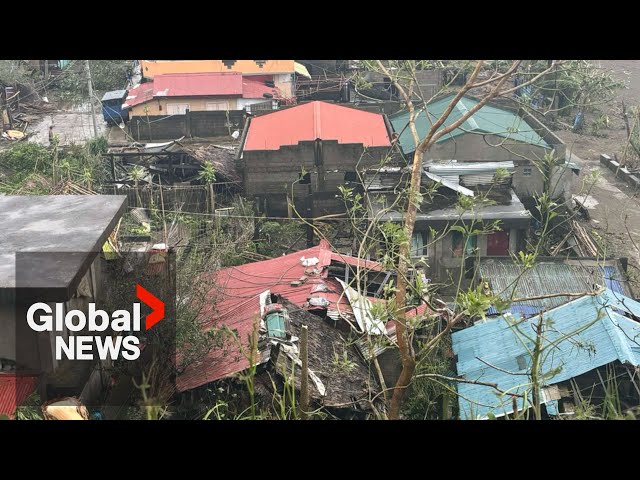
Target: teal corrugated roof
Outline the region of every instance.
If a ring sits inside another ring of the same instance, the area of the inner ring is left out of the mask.
[[[469,131],[479,133],[488,133],[508,138],[512,140],[550,148],[550,146],[526,121],[516,114],[508,110],[486,105],[481,108],[458,128],[446,135],[441,136],[436,143],[444,142]],[[426,111],[420,112],[416,120],[416,127],[420,138],[424,138],[432,124],[441,116],[453,98],[453,94],[428,104],[428,116]],[[405,111],[394,115],[390,119],[395,132],[401,133],[399,142],[404,152],[409,153],[415,151],[415,144],[409,128],[405,128],[409,120],[409,113]],[[479,102],[468,97],[462,97],[441,128],[445,128],[460,118]]]
[[[553,385],[570,379],[617,360],[640,367],[640,324],[623,315],[627,312],[640,317],[640,303],[608,289],[598,296],[585,296],[551,310],[543,314],[547,322],[543,343],[547,348],[542,367],[543,374],[551,373],[558,367],[559,371],[545,381],[545,385]],[[453,349],[457,357],[457,372],[465,378],[498,385],[501,390],[517,394],[530,389],[528,373],[531,361],[527,348],[532,350],[533,344],[521,334],[516,329],[532,338],[538,316],[524,320],[518,316],[506,316],[467,328],[452,335]],[[459,396],[460,419],[486,418],[489,411],[497,416],[512,413],[512,396],[501,395],[493,388],[481,385],[461,383],[457,385]],[[572,341],[561,340],[562,336],[573,333]],[[522,408],[523,400],[518,397],[518,407]],[[558,343],[556,348],[548,347],[553,343]],[[556,405],[550,405],[550,410],[554,411]]]

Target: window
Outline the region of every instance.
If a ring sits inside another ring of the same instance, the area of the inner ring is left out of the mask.
[[[266,316],[267,333],[269,337],[286,338],[286,331],[285,316],[283,312],[274,312]]]
[[[229,110],[231,109],[230,102],[228,101],[218,101],[216,102],[206,102],[205,107],[206,111],[224,111]]]
[[[452,231],[452,257],[459,257],[463,256],[463,238],[466,237],[466,244],[464,247],[464,256],[472,256],[476,250],[477,244],[477,239],[476,235],[464,235],[458,231]]]
[[[356,172],[352,171],[347,171],[349,172],[345,172],[344,179],[345,182],[356,182],[358,181],[358,177]]]
[[[532,167],[523,167],[523,176],[526,177],[530,177],[532,174]]]
[[[310,172],[307,172],[309,173],[305,173],[302,177],[302,174],[299,178],[299,184],[310,184],[311,182]]]
[[[186,114],[186,111],[190,109],[190,108],[189,104],[185,103],[170,103],[168,104],[167,105],[167,114],[170,115],[181,115]]]
[[[414,232],[411,239],[410,253],[410,257],[420,257],[425,255],[424,250],[424,237],[422,232]]]

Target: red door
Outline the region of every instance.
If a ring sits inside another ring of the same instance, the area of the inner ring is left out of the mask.
[[[487,236],[487,256],[508,256],[509,252],[509,230],[495,232]]]

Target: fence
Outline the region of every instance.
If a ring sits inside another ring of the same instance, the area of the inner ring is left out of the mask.
[[[164,116],[141,116],[133,117],[128,125],[130,135],[137,141],[164,140],[178,138],[184,136],[189,138],[196,137],[204,138],[213,137],[230,136],[235,130],[242,131],[245,119],[245,110],[231,110],[229,111],[188,111],[184,114]]]

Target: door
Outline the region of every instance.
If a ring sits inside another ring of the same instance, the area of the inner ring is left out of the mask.
[[[509,252],[509,230],[495,232],[487,236],[487,256],[508,256]]]

